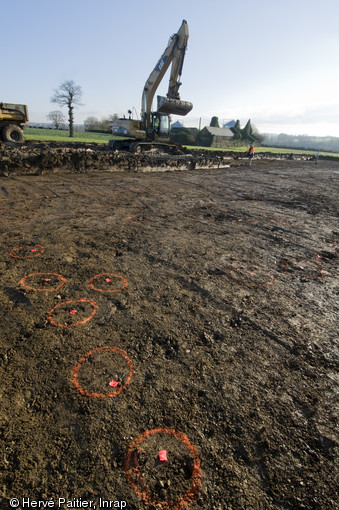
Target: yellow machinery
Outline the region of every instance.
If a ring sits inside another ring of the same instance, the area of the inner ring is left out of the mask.
[[[23,124],[27,124],[29,120],[28,113],[27,105],[4,103],[0,102],[0,139],[6,142],[6,141],[15,142],[19,143],[24,142],[24,136],[22,128]]]
[[[186,115],[192,110],[193,105],[189,102],[180,100],[179,89],[181,84],[180,79],[189,35],[187,22],[184,19],[180,28],[177,33],[171,36],[168,45],[145,84],[142,96],[141,111],[141,120],[135,120],[130,117],[132,113],[129,109],[129,119],[124,118],[114,121],[112,127],[113,135],[118,136],[125,137],[125,140],[110,140],[109,147],[113,149],[122,149],[136,151],[147,150],[154,146],[159,146],[159,142],[169,142],[170,130],[169,114]],[[157,96],[157,111],[151,112],[152,104],[155,93],[164,75],[171,64],[172,64],[167,97]]]

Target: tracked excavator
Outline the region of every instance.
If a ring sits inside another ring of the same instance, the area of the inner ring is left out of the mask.
[[[193,108],[192,103],[180,100],[179,89],[181,85],[180,81],[189,33],[187,21],[183,20],[178,32],[171,36],[168,45],[147,80],[143,90],[141,106],[141,120],[136,120],[131,117],[133,111],[129,110],[129,118],[124,118],[114,121],[112,125],[113,135],[125,138],[109,140],[109,147],[114,150],[128,150],[134,152],[161,148],[170,151],[171,147],[168,143],[170,135],[170,114],[186,116]],[[166,72],[172,63],[167,97],[157,95],[157,111],[152,111],[152,104],[155,93]]]

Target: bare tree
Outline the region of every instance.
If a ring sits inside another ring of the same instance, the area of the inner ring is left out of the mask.
[[[112,123],[113,121],[118,119],[119,118],[117,114],[112,114],[107,117],[103,118],[100,122],[96,117],[89,117],[84,121],[85,131],[95,131],[112,132]]]
[[[67,106],[68,110],[69,132],[69,137],[74,137],[74,116],[73,111],[75,105],[81,105],[82,92],[81,87],[75,84],[73,80],[69,80],[62,83],[59,88],[54,91],[54,94],[51,99],[51,102],[59,105],[60,106]]]
[[[92,131],[96,129],[99,129],[99,122],[97,118],[93,116],[89,117],[84,121],[85,132],[86,131]]]
[[[55,129],[59,129],[61,124],[65,121],[65,118],[62,112],[60,111],[51,111],[47,116],[47,117],[54,125]]]
[[[112,125],[113,121],[118,119],[119,118],[117,114],[112,114],[102,119],[100,123],[100,126],[102,130],[108,132],[112,132]]]

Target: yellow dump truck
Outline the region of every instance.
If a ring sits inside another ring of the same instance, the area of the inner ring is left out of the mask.
[[[27,105],[4,103],[0,102],[0,140],[20,143],[24,142],[23,125],[28,123],[29,119]]]

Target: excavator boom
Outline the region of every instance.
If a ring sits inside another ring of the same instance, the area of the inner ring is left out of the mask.
[[[146,125],[146,131],[149,126],[149,120],[153,99],[156,91],[170,65],[172,64],[171,72],[167,97],[158,96],[158,112],[170,114],[185,115],[191,111],[193,106],[190,102],[180,100],[179,89],[181,84],[180,79],[189,35],[187,21],[183,20],[178,32],[171,37],[167,47],[160,58],[145,84],[142,99],[142,116],[144,116]]]

